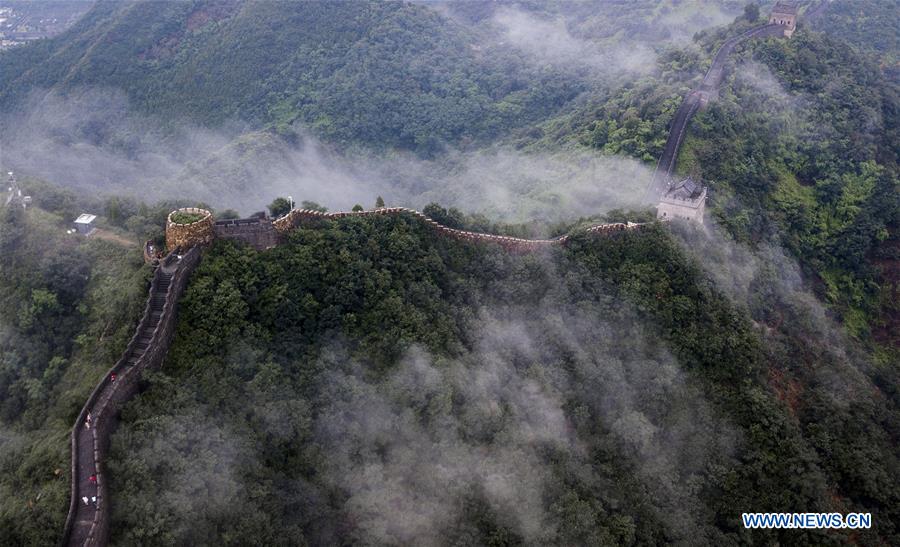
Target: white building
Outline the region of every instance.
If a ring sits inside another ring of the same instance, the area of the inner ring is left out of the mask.
[[[88,214],[83,212],[74,222],[75,228],[78,233],[85,235],[89,235],[93,232],[95,228],[92,223],[96,219],[96,215]]]
[[[691,177],[687,177],[678,183],[671,185],[667,191],[660,199],[657,209],[657,218],[663,220],[682,219],[694,221],[703,224],[707,189]]]

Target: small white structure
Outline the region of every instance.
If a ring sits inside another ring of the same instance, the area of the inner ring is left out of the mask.
[[[694,221],[703,224],[707,189],[691,177],[687,177],[678,183],[671,185],[667,191],[660,199],[657,209],[657,218],[663,220],[682,219]]]
[[[89,235],[93,232],[95,228],[92,223],[96,219],[96,215],[89,214],[83,213],[74,221],[75,229],[77,232],[83,235]]]

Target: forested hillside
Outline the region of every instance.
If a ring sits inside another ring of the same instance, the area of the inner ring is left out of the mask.
[[[790,40],[774,39],[747,42],[731,59],[728,78],[719,95],[692,123],[678,163],[679,172],[702,177],[711,187],[710,204],[716,219],[736,240],[752,245],[764,242],[786,246],[802,264],[820,297],[835,306],[854,335],[896,347],[900,330],[898,303],[900,231],[900,171],[898,157],[900,138],[900,87],[868,49],[857,49],[837,36],[804,28]],[[650,162],[658,158],[665,142],[667,126],[686,91],[699,80],[708,64],[709,53],[674,49],[661,58],[658,72],[623,87],[611,96],[545,122],[537,134],[519,136],[519,145],[536,148],[575,142],[607,153],[632,155]],[[735,35],[753,23],[741,19],[728,28],[698,36],[702,52],[712,52],[726,37]],[[872,17],[868,24],[877,35],[879,26],[891,26],[890,17]],[[823,23],[831,10],[824,12],[818,24]]]
[[[0,544],[54,544],[60,536],[69,500],[69,432],[74,419],[97,380],[109,368],[130,337],[133,323],[142,308],[147,272],[142,267],[138,244],[128,247],[100,239],[86,240],[63,231],[70,225],[58,215],[35,208],[28,210],[0,207],[0,342],[0,498]]]
[[[581,93],[607,84],[608,77],[652,70],[653,57],[647,46],[686,36],[704,26],[723,22],[741,8],[739,2],[612,2],[595,9],[584,6],[576,14],[565,4],[524,3],[493,6],[479,3],[426,5],[395,2],[275,2],[260,0],[193,0],[184,2],[100,1],[77,25],[62,36],[0,55],[0,112],[21,108],[46,91],[77,95],[91,89],[122,89],[137,112],[153,115],[171,125],[187,122],[216,127],[229,124],[249,124],[251,128],[272,127],[290,136],[294,122],[331,142],[381,148],[398,147],[429,155],[447,144],[465,147],[503,137],[510,129],[525,126],[552,114]],[[559,21],[581,22],[571,37],[546,45],[550,53],[562,51],[568,54],[534,60],[528,39],[522,44],[505,33],[559,31]],[[597,51],[617,43],[608,68],[597,73]],[[627,66],[616,58],[627,51],[630,43],[645,54]],[[579,49],[585,49],[586,58],[577,59]]]
[[[69,430],[91,389],[121,354],[143,307],[150,272],[140,259],[140,243],[161,240],[166,214],[177,206],[240,207],[216,215],[231,219],[260,209],[277,195],[349,209],[355,204],[414,205],[447,226],[527,237],[571,235],[567,245],[529,256],[442,238],[411,216],[358,217],[308,222],[273,249],[259,251],[221,240],[206,250],[180,304],[177,335],[162,371],[147,376],[145,391],[125,407],[109,460],[113,544],[363,544],[598,545],[900,544],[900,85],[897,78],[896,1],[838,0],[816,9],[791,38],[747,41],[729,56],[724,85],[689,125],[677,168],[709,185],[706,226],[657,225],[607,238],[581,232],[592,221],[652,221],[654,211],[642,197],[681,100],[699,83],[721,43],[764,21],[766,13],[735,1],[307,2],[200,0],[173,2],[101,0],[74,27],[56,37],[0,53],[0,172],[46,169],[51,182],[23,176],[31,207],[0,207],[0,545],[51,544],[59,541],[68,502]],[[873,529],[861,531],[746,531],[739,520],[743,511],[872,512]],[[98,213],[101,232],[90,238],[65,233],[79,212]]]
[[[550,67],[536,68],[506,52],[480,52],[473,35],[424,6],[392,2],[378,3],[345,2],[341,3],[194,0],[189,2],[99,2],[75,28],[58,38],[0,56],[0,69],[6,76],[0,84],[0,105],[7,109],[19,106],[31,90],[52,89],[71,92],[93,87],[124,89],[135,109],[175,123],[187,120],[206,125],[239,122],[285,129],[296,120],[328,140],[364,142],[371,146],[396,146],[429,152],[445,141],[457,142],[462,138],[494,138],[511,128],[547,115],[582,89],[585,83],[562,78]]]
[[[81,407],[97,381],[115,362],[132,335],[134,324],[143,309],[149,272],[141,258],[140,241],[161,236],[166,215],[179,201],[151,206],[117,198],[104,200],[83,196],[41,181],[25,180],[22,185],[36,200],[26,211],[17,206],[0,208],[0,340],[0,499],[0,545],[53,544],[59,541],[69,501],[69,432]],[[98,232],[89,238],[67,232],[75,215],[86,209],[101,213]]]
[[[815,29],[845,40],[856,47],[873,53],[883,60],[885,69],[897,80],[900,75],[900,25],[896,15],[896,5],[891,2],[882,0],[857,0],[852,2],[828,2],[817,10],[810,24]]]
[[[436,239],[426,227],[407,217],[370,217],[329,221],[297,230],[288,243],[263,253],[221,242],[207,253],[184,299],[177,337],[164,373],[152,376],[148,390],[124,411],[124,424],[113,443],[114,540],[123,543],[209,543],[225,536],[236,543],[296,544],[301,543],[654,544],[676,542],[717,545],[773,541],[821,544],[850,536],[796,531],[750,533],[739,525],[739,511],[872,511],[876,528],[855,537],[865,543],[897,541],[897,458],[892,424],[897,423],[896,376],[874,383],[867,358],[833,353],[804,308],[782,301],[784,287],[763,270],[751,284],[752,306],[729,299],[679,247],[702,233],[669,234],[661,227],[613,238],[577,237],[568,248],[550,255],[512,256],[497,249]],[[750,321],[762,313],[784,313],[787,319],[773,328]]]

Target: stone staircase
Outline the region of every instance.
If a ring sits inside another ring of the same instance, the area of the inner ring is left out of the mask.
[[[193,248],[183,255],[173,253],[161,261],[154,274],[144,312],[133,336],[121,358],[98,383],[78,417],[72,431],[72,456],[70,508],[62,541],[62,545],[105,545],[108,537],[108,486],[103,468],[110,437],[116,426],[118,413],[122,406],[139,391],[139,382],[143,370],[161,367],[173,334],[177,301],[187,282],[189,275],[199,261],[200,248]]]

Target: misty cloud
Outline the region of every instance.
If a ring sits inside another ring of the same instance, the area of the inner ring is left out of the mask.
[[[739,306],[747,310],[761,328],[765,336],[771,336],[774,330],[768,324],[777,319],[766,316],[772,309],[766,303],[767,299],[775,300],[788,315],[777,318],[778,322],[788,323],[785,328],[798,329],[810,333],[809,348],[821,353],[822,357],[816,367],[815,374],[834,404],[844,407],[852,402],[868,399],[873,388],[867,376],[870,366],[868,359],[856,350],[841,326],[806,284],[798,262],[777,244],[763,243],[754,248],[736,242],[712,220],[706,230],[674,223],[674,232],[684,251],[695,259],[720,290]]]
[[[431,201],[486,215],[499,221],[560,220],[602,213],[615,208],[642,208],[645,184],[651,177],[650,169],[632,158],[602,156],[586,151],[525,153],[501,146],[477,152],[451,151],[439,158],[428,161],[400,151],[381,156],[360,148],[341,152],[306,134],[293,144],[269,132],[241,133],[244,128],[236,124],[216,132],[194,127],[165,128],[131,111],[123,94],[108,90],[85,90],[67,97],[35,94],[26,113],[5,119],[0,162],[26,174],[33,174],[74,189],[102,193],[131,195],[150,202],[163,199],[195,199],[219,208],[235,208],[246,214],[262,209],[275,195],[292,195],[297,202],[308,198],[335,210],[348,210],[357,202],[369,207],[380,194],[391,204],[420,208]]]
[[[584,404],[593,413],[654,498],[658,517],[667,524],[672,537],[685,539],[706,533],[699,522],[705,512],[691,478],[706,474],[712,461],[725,461],[740,442],[737,433],[716,417],[670,356],[648,346],[639,323],[632,316],[624,322],[607,322],[593,303],[582,302],[577,308],[553,303],[558,293],[535,305],[541,312],[515,307],[484,308],[467,330],[473,347],[455,358],[434,357],[415,347],[383,378],[374,375],[337,348],[324,352],[322,368],[329,371],[321,381],[323,411],[314,425],[315,437],[329,455],[325,478],[345,493],[344,519],[358,524],[354,540],[364,543],[446,544],[446,533],[461,517],[461,499],[472,492],[482,492],[492,510],[530,544],[545,544],[561,526],[545,503],[559,478],[546,461],[546,453],[559,453],[555,460],[595,488],[608,488],[613,478],[591,465],[591,447],[579,435],[570,409]]]
[[[682,44],[692,42],[694,34],[708,28],[722,26],[731,22],[740,14],[743,3],[734,2],[687,1],[689,2],[678,2],[677,5],[663,10],[660,16],[654,21],[655,25],[662,29],[672,42]]]
[[[142,432],[148,439],[138,452],[134,452],[134,444],[130,437],[134,434],[128,426],[114,437],[114,452],[127,450],[137,459],[145,462],[155,477],[154,491],[146,494],[156,496],[157,510],[166,515],[178,515],[202,512],[205,518],[225,516],[230,508],[240,503],[253,488],[240,479],[248,463],[253,461],[252,450],[237,432],[232,431],[205,408],[198,405],[175,416],[163,416],[155,419],[149,429]],[[114,496],[121,484],[130,481],[129,468],[113,459],[110,466],[110,474],[114,482],[111,489]],[[192,518],[174,520],[181,525],[166,532],[171,536],[190,541],[194,523]],[[116,520],[130,520],[141,510],[114,499],[113,505]]]
[[[504,37],[510,44],[526,53],[536,62],[575,69],[588,69],[593,77],[606,76],[638,75],[650,73],[655,67],[656,55],[649,46],[639,43],[625,45],[621,44],[601,46],[588,40],[576,37],[569,30],[566,20],[562,17],[549,19],[540,17],[515,8],[503,8],[495,14],[494,21],[501,29]]]

